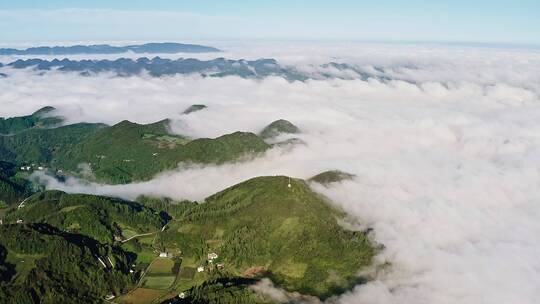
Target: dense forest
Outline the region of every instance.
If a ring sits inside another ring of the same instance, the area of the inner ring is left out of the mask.
[[[162,237],[171,248],[178,246],[184,254],[196,260],[204,259],[205,252],[214,251],[221,253],[217,262],[222,262],[237,274],[256,270],[261,265],[259,271],[285,288],[324,298],[348,289],[358,282],[357,271],[364,266],[370,265],[377,250],[371,243],[367,232],[349,231],[338,225],[337,219],[345,217],[342,212],[331,207],[326,201],[310,190],[305,181],[281,176],[255,178],[234,186],[207,198],[204,203],[194,206],[175,222],[171,223],[171,228],[163,233]]]
[[[57,123],[62,118],[40,118],[55,109],[45,108],[31,115],[0,120],[0,159],[22,166],[30,165],[33,171],[39,166],[66,173],[77,174],[81,164],[87,164],[93,175],[85,175],[85,178],[91,178],[97,181],[117,184],[149,179],[158,173],[167,170],[175,169],[179,163],[213,163],[218,164],[237,160],[243,157],[252,157],[272,147],[260,137],[250,132],[236,132],[215,138],[193,138],[172,134],[169,130],[169,121],[165,120],[146,125],[123,121],[113,126],[108,126],[96,123],[80,123],[57,127]],[[188,114],[205,108],[200,105],[194,105],[194,108],[188,108]]]
[[[0,210],[6,208],[10,205],[19,202],[24,199],[25,196],[29,195],[31,186],[29,182],[21,176],[17,176],[17,169],[14,164],[2,161],[0,161]]]
[[[138,203],[108,197],[79,194],[69,194],[58,191],[45,191],[30,197],[21,207],[7,214],[5,219],[12,222],[22,218],[29,222],[46,223],[62,229],[86,235],[104,243],[111,243],[118,239],[123,238],[122,231],[127,229],[141,233],[146,233],[159,230],[166,222],[167,218],[162,218],[159,213]]]
[[[133,256],[118,248],[105,245],[83,235],[67,233],[45,224],[9,224],[0,226],[0,266],[3,271],[0,292],[0,302],[5,303],[101,303],[104,295],[124,292],[134,279],[129,273],[129,267],[133,260]],[[106,261],[105,267],[99,262],[98,258]]]
[[[30,115],[18,117],[8,118],[0,118],[0,134],[8,135],[13,134],[32,128],[47,128],[57,126],[63,122],[63,120],[61,117],[52,115],[56,109],[50,106],[42,108]]]

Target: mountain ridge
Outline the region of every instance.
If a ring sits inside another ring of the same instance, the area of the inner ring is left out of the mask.
[[[221,52],[219,49],[212,47],[194,44],[187,44],[168,42],[164,42],[162,43],[148,43],[136,45],[119,46],[115,46],[107,44],[85,45],[59,46],[47,46],[31,47],[26,49],[4,48],[0,48],[0,55],[68,55],[91,54],[119,54],[128,52],[141,53],[158,53],[171,54],[183,52],[192,53]]]

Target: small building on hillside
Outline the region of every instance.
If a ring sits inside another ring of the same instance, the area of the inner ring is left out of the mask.
[[[163,258],[167,258],[168,257],[168,253],[164,252],[160,252],[159,257]]]
[[[204,267],[203,266],[199,266],[197,269],[197,272],[203,272],[204,271]]]
[[[217,254],[213,252],[214,253],[209,253],[207,256],[207,257],[209,261],[213,261],[213,260],[218,258],[218,255]]]

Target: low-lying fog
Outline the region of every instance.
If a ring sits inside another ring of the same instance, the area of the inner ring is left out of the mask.
[[[280,174],[306,178],[325,170],[338,169],[356,174],[357,179],[328,188],[313,186],[367,225],[374,228],[376,240],[387,247],[378,258],[392,263],[390,270],[340,298],[341,303],[536,303],[540,297],[540,53],[536,51],[480,49],[476,48],[363,45],[324,46],[319,48],[283,46],[281,50],[266,51],[261,47],[251,50],[244,46],[219,56],[273,57],[308,70],[307,64],[334,61],[355,64],[368,68],[373,65],[391,68],[390,75],[409,81],[335,80],[291,83],[279,78],[269,78],[259,81],[236,78],[201,78],[196,76],[115,78],[111,75],[84,77],[74,74],[48,73],[43,77],[32,71],[9,70],[9,77],[0,79],[0,116],[24,115],[46,105],[55,106],[70,122],[97,121],[111,124],[127,119],[142,123],[173,118],[173,131],[193,136],[213,137],[239,130],[258,132],[271,121],[280,118],[288,119],[302,129],[301,139],[308,143],[290,151],[275,149],[250,162],[204,167],[182,165],[179,171],[162,173],[150,182],[118,186],[89,184],[72,179],[63,185],[41,176],[49,187],[68,191],[98,193],[133,198],[141,193],[199,200],[219,190],[254,176]],[[189,104],[208,104],[208,109],[185,116],[180,114]]]

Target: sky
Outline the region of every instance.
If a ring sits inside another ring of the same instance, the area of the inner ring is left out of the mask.
[[[230,1],[182,1],[160,0],[155,1],[127,0],[106,1],[26,0],[11,1],[0,0],[0,44],[29,44],[43,42],[172,40],[176,41],[223,40],[354,40],[367,41],[496,43],[540,45],[540,1],[534,0],[511,1],[507,0],[447,1],[394,0],[382,1],[339,0],[333,1],[306,0],[288,1],[248,1],[244,0]]]

